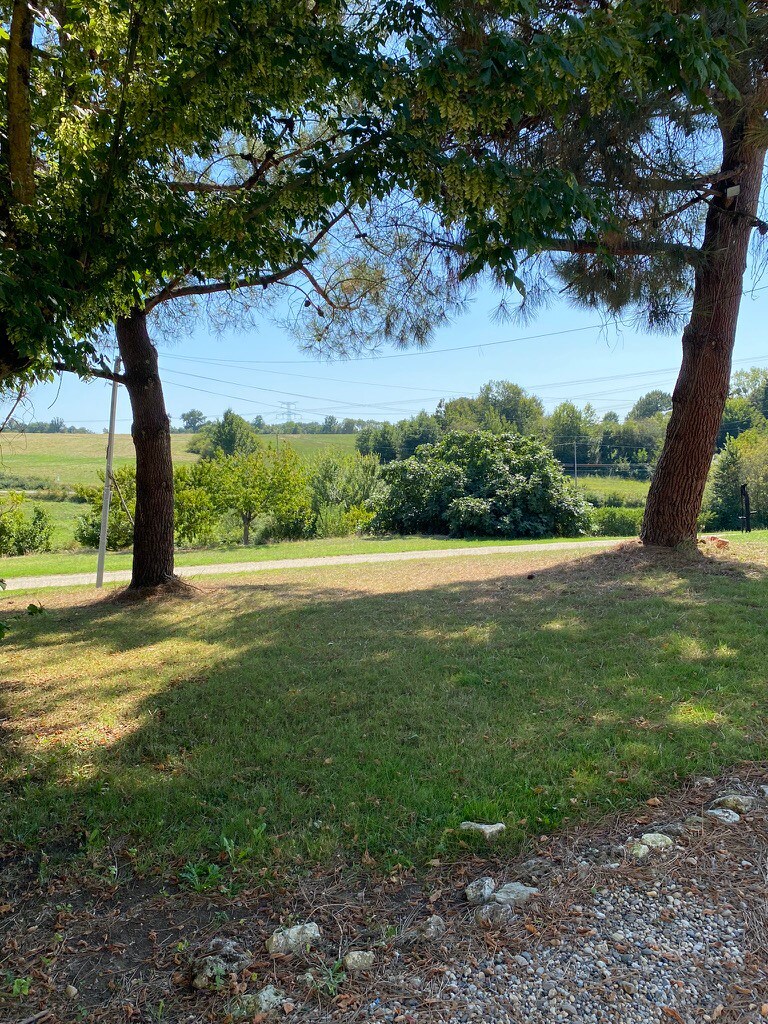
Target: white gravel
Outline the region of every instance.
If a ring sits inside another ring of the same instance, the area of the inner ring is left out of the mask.
[[[397,996],[371,998],[356,1011],[356,1019],[443,1024],[550,1024],[567,1021],[588,1024],[696,1024],[713,1021],[723,1024],[764,1024],[768,1018],[768,963],[763,949],[768,940],[768,890],[765,883],[768,860],[768,792],[754,800],[755,810],[731,825],[699,817],[688,829],[679,824],[692,809],[678,809],[677,823],[657,826],[675,836],[669,844],[658,844],[640,864],[628,858],[615,868],[588,868],[576,848],[571,865],[560,865],[560,875],[516,915],[515,922],[484,934],[473,922],[467,903],[464,917],[453,917],[446,944],[433,954],[432,967],[401,962],[395,975]],[[718,792],[706,792],[702,803],[709,804]],[[378,992],[394,991],[383,984]]]

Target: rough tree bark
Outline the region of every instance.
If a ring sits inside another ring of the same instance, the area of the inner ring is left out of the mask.
[[[682,337],[683,359],[673,395],[673,408],[662,451],[650,488],[641,534],[643,544],[671,547],[695,539],[704,490],[729,389],[732,357],[750,238],[755,222],[766,150],[750,143],[750,116],[748,101],[738,110],[729,110],[721,123],[723,146],[722,170],[732,175],[719,183],[718,193],[709,204],[700,262],[697,268],[691,317]],[[738,185],[738,195],[728,198],[727,188]]]
[[[132,435],[136,453],[136,502],[131,589],[142,589],[160,586],[174,579],[174,487],[169,418],[166,411],[158,367],[157,352],[149,337],[146,312],[136,309],[130,316],[117,319],[116,333],[133,414]]]

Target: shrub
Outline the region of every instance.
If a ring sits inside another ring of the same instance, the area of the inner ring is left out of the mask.
[[[50,516],[41,506],[34,506],[29,517],[24,513],[25,500],[23,494],[11,493],[0,507],[0,555],[17,556],[33,552],[49,551],[51,547],[52,523]]]
[[[347,510],[343,504],[333,505],[323,505],[316,513],[313,532],[315,536],[321,538],[342,537],[364,532],[374,518],[374,514],[361,505],[353,506]]]
[[[179,466],[174,473],[174,522],[175,534],[178,541],[190,543],[209,543],[215,539],[220,517],[210,485],[206,487],[207,463],[203,462],[193,466]]]
[[[587,505],[574,491],[550,450],[537,439],[510,434],[497,435],[487,431],[457,432],[447,434],[434,444],[421,447],[412,457],[386,467],[383,474],[386,487],[374,503],[375,513],[372,528],[378,531],[438,533],[460,536],[539,537],[550,535],[576,535],[587,531],[589,523]]]
[[[112,550],[120,550],[131,546],[133,542],[133,518],[135,514],[136,491],[135,470],[132,466],[122,466],[112,474],[117,486],[112,488],[109,511],[107,534],[107,549]],[[75,530],[75,539],[85,547],[95,548],[99,545],[103,496],[103,473],[102,484],[94,487],[78,486],[76,490],[77,499],[86,502],[90,507],[88,511],[78,519]]]
[[[379,484],[381,476],[381,463],[375,455],[347,454],[329,452],[322,455],[312,463],[309,476],[310,498],[312,509],[316,514],[324,507],[341,505],[346,512],[354,506],[362,506],[372,498]]]
[[[643,518],[644,510],[640,508],[616,507],[595,508],[590,515],[593,533],[599,536],[614,536],[618,537],[639,535]]]

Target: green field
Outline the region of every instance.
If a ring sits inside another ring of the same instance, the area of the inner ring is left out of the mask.
[[[105,466],[106,434],[26,434],[4,433],[0,435],[0,489],[47,486],[70,488],[77,484],[98,484],[100,472]],[[278,440],[272,435],[262,435],[265,444],[290,444],[302,457],[311,457],[322,450],[334,449],[350,451],[354,448],[354,434],[310,434],[306,435],[282,435]],[[129,434],[117,434],[115,440],[115,468],[134,462],[133,442]],[[171,437],[174,462],[178,464],[195,461],[197,457],[186,450],[192,435],[174,433]]]
[[[612,476],[585,475],[579,477],[578,484],[580,491],[588,496],[592,494],[605,498],[606,495],[618,495],[624,503],[641,504],[645,503],[650,485],[649,481],[645,481]]]
[[[27,598],[8,594],[3,603],[10,630],[3,644],[5,741],[0,757],[6,793],[0,808],[0,827],[6,846],[46,851],[46,857],[104,854],[104,872],[130,847],[132,863],[167,870],[175,859],[221,863],[225,844],[232,864],[221,869],[226,883],[235,872],[311,863],[340,865],[339,857],[388,867],[466,854],[462,819],[506,822],[500,849],[509,851],[570,821],[627,809],[685,778],[766,754],[765,667],[768,657],[768,549],[764,536],[710,559],[641,550],[537,552],[435,561],[315,568],[205,584],[192,597],[125,607],[81,591],[47,593],[42,615],[25,615]]]

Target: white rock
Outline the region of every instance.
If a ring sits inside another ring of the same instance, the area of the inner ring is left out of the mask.
[[[257,1013],[266,1013],[281,1006],[285,998],[285,994],[279,989],[270,983],[254,995],[254,1002]]]
[[[429,940],[435,940],[441,938],[444,934],[446,930],[446,924],[442,917],[438,915],[433,915],[417,926],[417,931],[422,938]]]
[[[373,967],[376,957],[374,951],[351,951],[345,955],[343,960],[344,966],[349,972],[353,972],[369,970]]]
[[[289,953],[297,953],[315,945],[321,940],[322,936],[319,926],[314,922],[307,922],[287,928],[279,928],[267,939],[266,946],[268,951],[273,955]]]
[[[539,893],[539,889],[519,882],[510,882],[498,889],[494,894],[493,898],[496,903],[511,907],[515,907],[520,906]]]
[[[650,849],[647,845],[641,842],[631,842],[627,848],[628,855],[636,860],[643,860],[648,856]]]
[[[65,989],[65,993],[68,998],[73,998],[77,997],[78,993],[78,989],[74,986],[70,984],[68,984]]]
[[[285,993],[270,984],[256,993],[245,994],[239,997],[230,1004],[229,1013],[233,1020],[251,1020],[258,1015],[264,1015],[281,1007],[286,998]]]
[[[504,904],[493,902],[477,907],[474,913],[475,922],[482,927],[487,928],[498,927],[507,923],[512,920],[515,916],[513,907],[508,904]]]
[[[716,798],[712,803],[712,808],[724,808],[729,809],[740,814],[746,814],[754,807],[755,801],[753,797],[746,795],[734,793],[729,793]]]
[[[465,889],[465,895],[468,902],[472,905],[480,905],[488,902],[491,898],[496,889],[496,882],[491,876],[484,876],[469,884]]]
[[[214,938],[208,945],[204,954],[195,956],[192,961],[193,987],[199,990],[217,987],[229,974],[238,974],[253,961],[250,953],[229,938]]]
[[[739,814],[732,810],[724,807],[713,807],[704,812],[707,817],[713,818],[725,824],[737,824],[741,819]]]
[[[480,833],[489,841],[494,839],[504,832],[506,827],[504,823],[489,824],[465,821],[459,825],[460,830]]]
[[[669,836],[662,833],[654,832],[656,833],[646,833],[641,836],[640,844],[645,846],[654,851],[662,851],[670,848],[674,845],[673,841]]]

